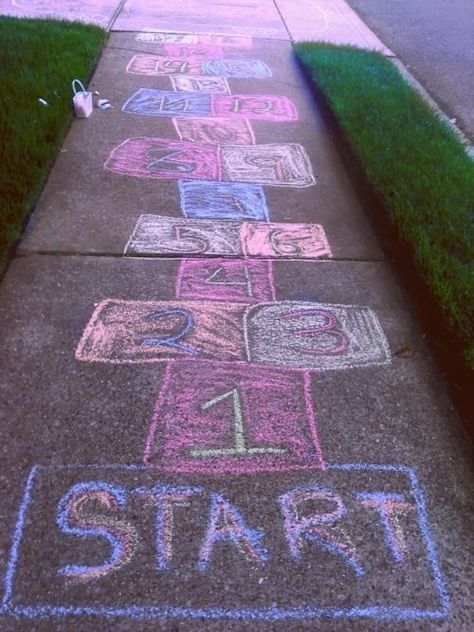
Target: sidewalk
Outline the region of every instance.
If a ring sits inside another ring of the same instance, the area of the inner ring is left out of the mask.
[[[291,11],[291,2],[175,2],[151,10],[147,2],[93,3],[103,23],[114,27],[92,83],[115,107],[73,124],[12,265],[0,288],[2,441],[2,575],[5,579],[1,630],[105,629],[222,630],[472,630],[474,626],[473,587],[473,482],[470,449],[412,312],[369,226],[323,118],[292,55],[290,37],[309,36],[312,21]],[[361,45],[381,45],[342,3],[330,3],[325,32]]]

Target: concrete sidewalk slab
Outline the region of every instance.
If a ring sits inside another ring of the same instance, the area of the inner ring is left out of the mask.
[[[122,253],[140,215],[148,213],[174,217],[183,217],[177,179],[155,180],[126,176],[103,168],[112,151],[127,139],[139,137],[157,137],[180,140],[171,117],[145,116],[121,111],[121,107],[134,93],[145,87],[163,91],[172,98],[170,78],[166,76],[151,77],[127,73],[125,69],[136,51],[155,53],[162,44],[137,42],[134,35],[114,33],[91,83],[115,106],[105,113],[96,109],[90,119],[74,121],[63,148],[38,204],[20,248],[23,253],[36,251],[117,254]],[[273,72],[273,79],[226,79],[234,95],[276,95],[276,104],[284,104],[283,97],[295,105],[298,119],[286,121],[252,120],[246,123],[253,132],[256,145],[287,143],[301,146],[309,157],[317,184],[305,188],[263,187],[270,221],[300,223],[310,222],[322,224],[335,258],[380,259],[382,255],[347,177],[324,120],[314,104],[288,43],[282,42],[255,40],[252,48],[241,51],[223,46],[224,54],[233,60],[238,56],[263,61]],[[184,130],[185,120],[181,119],[180,129]],[[234,122],[232,130],[241,129]],[[225,129],[230,129],[228,120]]]
[[[11,607],[28,607],[30,613],[74,612],[85,606],[95,608],[100,616],[110,617],[113,609],[134,605],[146,620],[158,616],[150,607],[167,608],[171,620],[203,609],[240,610],[245,622],[250,607],[264,614],[273,603],[280,609],[299,607],[305,609],[297,629],[315,629],[310,613],[344,608],[354,630],[367,629],[367,620],[359,623],[354,607],[394,607],[402,618],[409,608],[422,612],[446,611],[430,560],[435,549],[453,602],[449,623],[458,630],[468,630],[470,618],[467,602],[472,581],[472,486],[467,445],[431,363],[426,347],[386,264],[343,262],[273,263],[276,299],[370,306],[376,312],[393,352],[391,365],[312,374],[309,383],[320,446],[329,469],[260,473],[258,477],[176,474],[161,470],[108,469],[109,464],[140,466],[156,407],[164,414],[158,394],[167,388],[162,364],[114,365],[76,361],[73,353],[95,306],[106,297],[135,301],[174,300],[180,262],[112,258],[31,256],[14,261],[0,289],[0,318],[4,334],[0,358],[5,436],[15,437],[16,450],[7,442],[2,443],[3,477],[2,535],[6,549],[29,470],[34,463],[46,466],[31,477],[31,493],[25,501],[25,519],[12,582]],[[103,559],[107,549],[89,539],[77,548],[54,519],[59,501],[75,483],[104,483],[104,493],[150,487],[150,483],[204,491],[188,507],[176,510],[177,529],[169,571],[154,569],[155,549],[142,543],[153,540],[153,515],[129,496],[130,510],[116,524],[130,524],[130,561],[124,560],[123,569],[92,584],[66,589],[56,570],[78,561],[89,563]],[[282,495],[308,484],[322,487],[328,495],[317,502],[343,502],[352,517],[344,525],[358,554],[347,558],[323,552],[315,558],[307,557],[304,571],[288,558],[287,546],[280,537],[282,515],[277,506]],[[205,536],[205,517],[211,508],[209,492],[224,494],[249,526],[263,529],[265,546],[272,562],[252,570],[237,549],[212,548],[211,558],[198,550]],[[406,503],[397,509],[404,538],[399,541],[405,564],[396,561],[397,547],[383,539],[383,525],[377,521],[376,496],[382,492],[394,503]],[[404,622],[406,630],[437,630],[435,620]],[[377,615],[368,624],[375,630],[398,629],[399,623],[377,623]],[[347,630],[347,618],[329,621],[330,630]],[[214,378],[202,363],[199,379],[211,385]],[[301,577],[303,582],[279,582],[281,574]],[[278,624],[279,614],[268,629],[288,629],[288,620]],[[187,532],[185,510],[190,512],[194,532]],[[104,618],[92,621],[90,629],[103,629]],[[264,622],[252,621],[249,629],[267,629]],[[226,629],[242,629],[243,623],[225,623]],[[201,613],[204,629],[213,629],[205,614]],[[408,346],[413,354],[397,356],[397,351]],[[74,464],[86,467],[63,470],[54,467]],[[140,567],[139,593],[133,588]],[[227,586],[225,594],[215,589],[211,586]],[[128,629],[142,629],[130,620]],[[247,594],[251,584],[256,601]],[[374,470],[370,464],[388,465]],[[343,465],[358,463],[356,470]]]
[[[93,23],[106,28],[110,27],[116,12],[119,8],[121,3],[120,0],[102,0],[99,2],[92,0],[0,0],[0,14],[21,18],[48,18],[70,20],[70,21],[77,20],[89,23]]]
[[[276,4],[293,40],[302,40],[323,41],[338,45],[348,45],[377,50],[388,56],[394,55],[365,24],[344,0],[300,0],[297,4],[291,0],[276,0]],[[300,19],[303,14],[304,19]]]
[[[144,0],[127,0],[124,5],[122,11],[113,25],[113,31],[155,31],[172,30],[178,27],[180,31],[191,32],[209,32],[248,35],[276,39],[288,39],[288,34],[273,1],[269,0],[244,0],[237,3],[230,0],[220,0],[216,2],[209,0],[176,0],[172,3],[151,3]]]

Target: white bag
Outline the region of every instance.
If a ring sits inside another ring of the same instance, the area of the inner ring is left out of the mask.
[[[77,118],[85,118],[89,117],[93,109],[93,97],[92,92],[87,92],[80,80],[76,79],[72,82],[74,113]],[[77,84],[80,89],[75,88]]]

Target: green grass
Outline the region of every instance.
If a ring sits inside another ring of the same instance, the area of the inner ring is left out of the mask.
[[[39,194],[70,122],[71,110],[71,79],[78,77],[85,81],[96,63],[105,37],[105,32],[98,27],[69,22],[46,20],[23,20],[0,16],[0,84],[1,88],[0,117],[0,271],[10,247],[19,237],[23,223]],[[50,104],[44,107],[38,101],[38,97],[45,100]]]
[[[440,305],[450,327],[462,346],[467,364],[474,369],[474,164],[455,135],[404,80],[393,64],[378,53],[320,43],[301,42],[295,45],[296,53],[326,97],[346,136],[359,158],[371,183],[381,198],[399,232],[414,247],[416,268],[426,281],[434,298]]]

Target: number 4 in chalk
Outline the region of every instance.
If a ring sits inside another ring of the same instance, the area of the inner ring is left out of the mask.
[[[190,451],[191,456],[204,458],[215,457],[240,456],[249,456],[259,454],[284,454],[286,449],[268,446],[248,447],[245,435],[244,421],[240,396],[238,389],[235,388],[201,404],[200,408],[204,411],[231,397],[232,404],[233,420],[233,435],[234,439],[232,447],[194,449]]]
[[[205,284],[222,285],[228,285],[245,286],[247,295],[251,297],[253,296],[252,289],[252,285],[250,275],[248,269],[244,266],[243,268],[244,280],[234,280],[236,281],[226,280],[219,280],[222,276],[227,279],[227,275],[222,267],[217,268],[210,276],[205,279]]]

